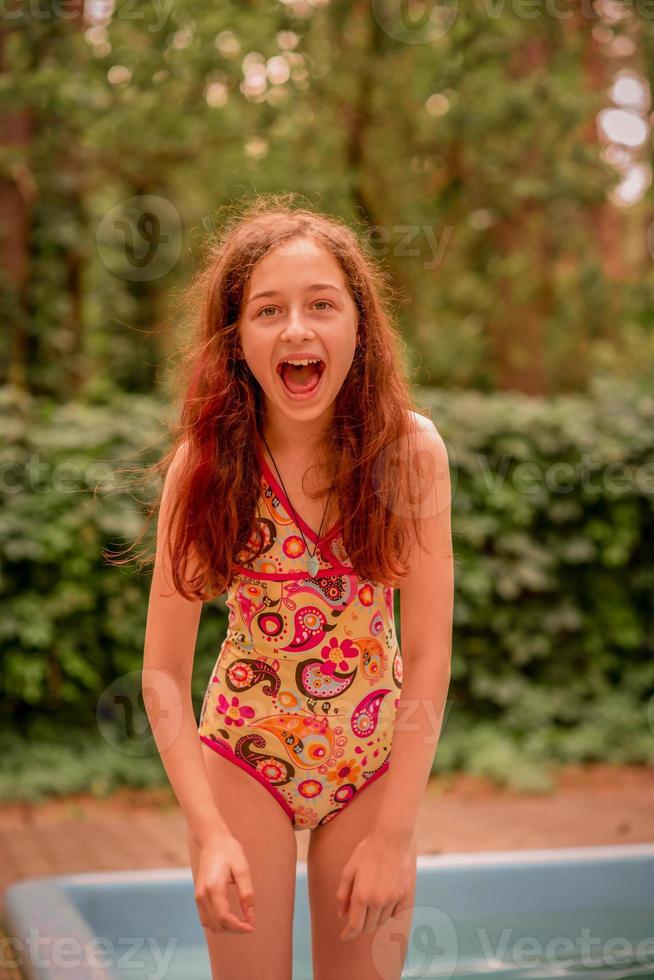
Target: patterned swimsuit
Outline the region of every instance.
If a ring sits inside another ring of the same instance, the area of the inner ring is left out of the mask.
[[[198,728],[201,741],[257,779],[287,812],[294,830],[313,829],[331,820],[362,790],[388,769],[394,724],[402,680],[402,660],[395,629],[392,588],[359,579],[346,556],[339,525],[319,539],[298,514],[296,524],[291,507],[257,444],[256,449],[261,475],[261,491],[256,517],[266,536],[267,548],[257,560],[238,565],[227,592],[228,629],[204,696]],[[306,548],[297,524],[321,561],[315,578],[306,569]]]

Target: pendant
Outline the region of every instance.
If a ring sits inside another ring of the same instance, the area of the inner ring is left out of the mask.
[[[316,553],[308,557],[308,569],[312,577],[315,577],[318,571],[319,567],[319,560]]]

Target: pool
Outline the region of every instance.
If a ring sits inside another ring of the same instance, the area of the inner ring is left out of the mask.
[[[558,977],[627,978],[654,978],[654,844],[419,856],[417,890],[408,950],[402,949],[391,926],[381,928],[375,941],[374,956],[382,980],[388,977],[389,962],[404,958],[403,977],[477,978],[490,975],[499,980],[533,980]],[[44,980],[210,980],[209,960],[195,906],[190,868],[155,871],[88,873],[29,879],[14,884],[6,892],[7,931],[15,938],[16,955],[26,978]],[[311,980],[306,863],[298,863],[294,933],[294,980]]]

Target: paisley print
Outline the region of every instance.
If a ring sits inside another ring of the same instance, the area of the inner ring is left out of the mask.
[[[288,814],[294,830],[317,828],[335,817],[358,793],[388,769],[402,678],[402,662],[395,629],[392,588],[360,579],[351,566],[338,525],[319,539],[298,514],[296,524],[292,509],[256,443],[261,482],[256,518],[267,542],[264,552],[255,560],[248,560],[246,548],[240,556],[227,594],[228,628],[202,702],[198,731],[203,742],[259,780]],[[298,525],[321,561],[314,577],[307,570],[305,545]]]

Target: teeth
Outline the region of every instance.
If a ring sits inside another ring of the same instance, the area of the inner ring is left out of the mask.
[[[281,362],[293,365],[307,365],[311,363],[321,363],[320,359],[306,359],[302,360],[286,360]]]

